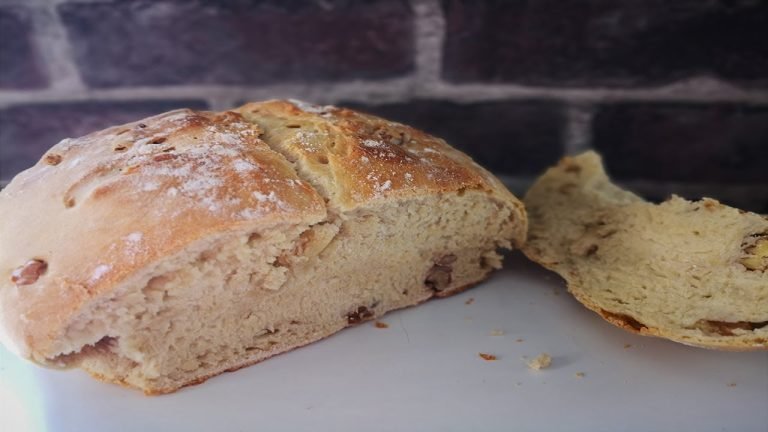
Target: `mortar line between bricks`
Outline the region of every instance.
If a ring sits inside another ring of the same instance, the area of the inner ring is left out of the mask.
[[[16,104],[58,102],[99,101],[115,101],[185,99],[251,100],[284,97],[293,97],[319,103],[332,103],[344,100],[367,102],[400,102],[408,100],[412,94],[413,82],[412,77],[405,77],[387,80],[369,81],[352,81],[344,83],[287,83],[262,86],[183,85],[179,86],[131,87],[104,89],[75,90],[63,89],[23,90],[0,90],[0,107],[9,106]]]
[[[213,94],[206,95],[204,99],[205,99],[210,109],[215,111],[219,111],[229,109],[237,105],[239,101],[238,98],[233,95],[222,94],[211,95]]]
[[[66,89],[70,91],[83,91],[85,87],[72,55],[72,50],[66,30],[57,11],[57,3],[53,1],[43,6],[38,6],[33,16],[34,29],[32,38],[43,60],[50,84],[53,89]]]
[[[411,4],[415,14],[414,22],[415,30],[415,39],[414,43],[416,68],[416,80],[420,83],[427,83],[439,81],[442,73],[442,65],[443,45],[445,34],[445,19],[439,0],[411,0]]]
[[[570,104],[566,109],[566,126],[563,141],[565,154],[570,155],[574,155],[582,152],[590,148],[592,143],[592,121],[594,114],[594,107],[590,105],[580,104]]]
[[[340,101],[375,103],[407,102],[416,98],[468,103],[507,100],[555,100],[573,103],[651,102],[674,103],[709,103],[718,102],[729,103],[768,104],[768,90],[731,90],[727,89],[697,93],[679,85],[647,89],[570,89],[531,87],[497,84],[468,84],[426,83],[415,86],[411,77],[377,81],[353,81],[342,83],[292,83],[262,86],[183,85],[179,86],[133,87],[88,90],[55,88],[39,90],[0,90],[0,107],[17,104],[95,100],[133,100],[184,99],[190,98],[201,99],[217,98],[221,101],[230,100],[261,99],[279,97],[294,97],[318,103],[336,103]]]
[[[423,89],[422,94],[460,102],[475,102],[514,99],[540,99],[559,100],[575,103],[594,103],[632,101],[653,102],[688,102],[693,103],[730,102],[763,104],[768,103],[768,90],[758,89],[742,90],[720,82],[715,86],[704,91],[696,89],[694,83],[699,80],[694,78],[663,86],[627,89],[615,88],[565,88],[529,87],[513,84],[455,84],[440,82]]]

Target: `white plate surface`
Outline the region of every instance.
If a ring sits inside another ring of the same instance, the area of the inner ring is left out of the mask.
[[[325,340],[167,396],[147,397],[138,392],[95,381],[80,371],[48,371],[17,359],[0,347],[0,431],[357,431],[562,431],[768,431],[768,353],[716,352],[632,335],[610,325],[578,304],[565,291],[561,280],[515,254],[507,260],[505,269],[480,286],[459,295],[390,314],[381,319],[390,326],[382,330],[367,322]],[[551,368],[541,371],[528,370],[526,360],[545,352],[554,358]],[[496,362],[483,361],[477,354],[481,352],[499,356]],[[492,330],[503,330],[503,336],[490,336]]]

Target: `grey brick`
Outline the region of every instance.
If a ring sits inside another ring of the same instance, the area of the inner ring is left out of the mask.
[[[768,2],[755,0],[713,1],[685,0],[476,0],[443,0],[447,23],[447,35],[444,48],[444,77],[455,82],[480,81],[513,82],[532,85],[563,86],[642,86],[662,84],[699,74],[713,75],[745,85],[768,86]]]
[[[216,84],[258,84],[288,81],[330,81],[350,79],[395,77],[413,69],[413,32],[412,11],[405,0],[375,0],[360,2],[338,0],[316,1],[241,0],[228,2],[124,0],[106,4],[62,4],[59,9],[70,35],[76,59],[84,79],[91,86],[104,87],[197,83]]]
[[[41,88],[47,86],[47,79],[42,62],[32,41],[32,34],[31,11],[20,7],[0,7],[0,88],[11,89],[24,89]]]
[[[594,119],[594,145],[604,155],[612,174],[620,179],[644,179],[689,182],[694,183],[747,183],[768,184],[768,107],[728,104],[701,105],[645,103],[607,104],[599,108]]]

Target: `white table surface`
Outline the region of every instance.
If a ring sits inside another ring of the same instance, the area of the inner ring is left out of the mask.
[[[768,352],[730,353],[693,348],[661,340],[635,336],[609,325],[568,296],[561,280],[515,254],[507,259],[505,269],[475,288],[452,298],[432,301],[418,307],[392,313],[381,319],[391,327],[381,330],[368,322],[324,340],[234,373],[229,373],[170,395],[154,397],[96,381],[80,371],[49,371],[21,361],[0,347],[0,431],[342,431],[690,431],[768,431]],[[528,370],[524,357],[533,358],[544,351],[554,358],[551,368],[540,371]],[[483,352],[499,356],[496,362],[483,361],[477,354]],[[503,330],[504,336],[490,336],[494,329]]]

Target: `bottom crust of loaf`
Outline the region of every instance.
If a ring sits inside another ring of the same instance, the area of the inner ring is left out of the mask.
[[[144,390],[146,394],[161,394],[199,383],[224,372],[236,370],[324,338],[352,325],[377,318],[390,311],[416,305],[429,299],[455,294],[484,279],[492,270],[501,267],[500,248],[511,248],[510,238],[519,241],[524,238],[525,220],[522,214],[478,191],[416,199],[346,214],[313,226],[288,226],[263,232],[231,233],[186,251],[180,256],[156,268],[83,314],[82,321],[70,327],[69,340],[96,340],[77,351],[51,359],[52,364],[81,367],[98,379]]]

